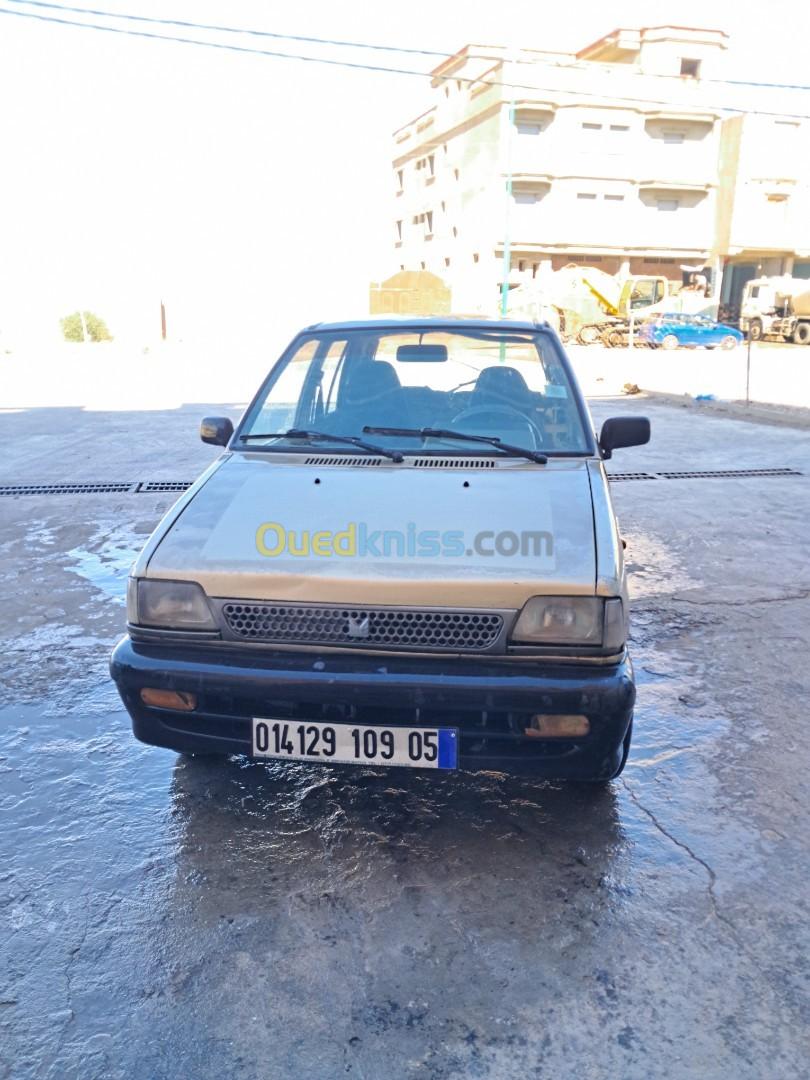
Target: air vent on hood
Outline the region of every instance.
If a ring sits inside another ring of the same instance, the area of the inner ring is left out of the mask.
[[[305,460],[305,465],[355,467],[359,468],[383,465],[388,459],[357,456],[345,456],[327,455],[325,456],[317,456],[307,457]]]
[[[415,459],[413,463],[414,467],[433,468],[459,468],[490,469],[496,467],[496,463],[492,460],[481,458],[450,458],[426,457]]]

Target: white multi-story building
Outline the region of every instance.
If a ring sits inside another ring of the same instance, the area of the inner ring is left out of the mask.
[[[509,256],[508,280],[511,286],[576,261],[608,271],[661,275],[680,281],[685,267],[707,266],[719,286],[727,256],[797,251],[791,223],[801,201],[798,162],[773,164],[764,177],[756,228],[749,220],[750,201],[757,201],[755,137],[742,137],[750,117],[723,120],[724,98],[718,87],[728,40],[724,31],[666,26],[634,30],[617,30],[574,55],[469,45],[439,65],[431,75],[435,105],[395,133],[395,220],[393,269],[433,271],[451,286],[456,310],[494,310]],[[791,219],[768,211],[788,191]],[[737,168],[744,164],[750,185],[737,183]]]

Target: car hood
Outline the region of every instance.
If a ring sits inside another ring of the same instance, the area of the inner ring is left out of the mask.
[[[587,463],[580,459],[553,459],[542,467],[517,459],[472,459],[477,467],[418,467],[410,457],[404,465],[372,463],[372,459],[323,456],[318,464],[304,464],[303,458],[234,454],[209,475],[177,516],[168,515],[151,546],[147,577],[197,580],[211,597],[338,603],[518,608],[531,596],[539,593],[593,595],[595,587],[596,563],[592,501]]]

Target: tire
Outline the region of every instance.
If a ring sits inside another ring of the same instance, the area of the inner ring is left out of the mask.
[[[750,320],[748,331],[748,336],[751,341],[758,341],[762,339],[763,335],[763,328],[761,320],[757,319]]]
[[[726,335],[721,341],[720,345],[723,350],[730,350],[735,348],[737,344],[736,338],[732,335]]]
[[[810,344],[810,323],[804,322],[800,322],[796,327],[793,333],[792,339],[795,344],[800,345],[806,345]]]
[[[624,336],[620,330],[610,330],[606,336],[606,342],[609,347],[622,347],[626,344]]]
[[[672,350],[678,348],[679,344],[677,336],[673,334],[666,334],[661,341],[661,346],[666,350]]]

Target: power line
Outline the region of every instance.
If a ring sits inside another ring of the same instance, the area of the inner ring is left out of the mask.
[[[125,13],[54,3],[47,0],[4,0],[9,3],[111,19],[158,25],[179,27],[183,29],[232,34],[293,41],[311,44],[424,56],[445,59],[450,55],[447,50],[437,50],[289,34],[252,28],[237,27]],[[713,78],[701,78],[702,83],[766,89],[777,89],[799,91],[810,91],[810,85]],[[645,77],[682,80],[682,76],[675,74],[644,72]],[[576,64],[560,61],[549,61],[550,66],[562,69],[581,70]],[[535,66],[536,60],[516,58],[509,60],[513,65]],[[469,53],[471,59],[503,59]]]
[[[178,27],[188,29],[234,34],[325,45],[445,58],[448,52],[406,47],[280,33],[252,28],[242,28],[180,20],[112,12],[104,10],[72,6],[47,2],[43,0],[6,0],[7,3],[21,4],[27,7],[37,7],[91,16]]]
[[[677,104],[668,99],[641,98],[556,87],[549,87],[498,80],[487,80],[462,76],[457,74],[442,75],[411,69],[369,64],[346,60],[261,49],[245,46],[156,33],[89,22],[78,22],[48,15],[0,8],[0,13],[55,24],[159,41],[191,45],[224,51],[325,65],[350,69],[457,82],[489,88],[503,88],[599,99],[635,104],[672,106]],[[721,112],[798,119],[810,119],[810,114],[790,113],[739,108],[731,105],[701,102],[701,107]]]

